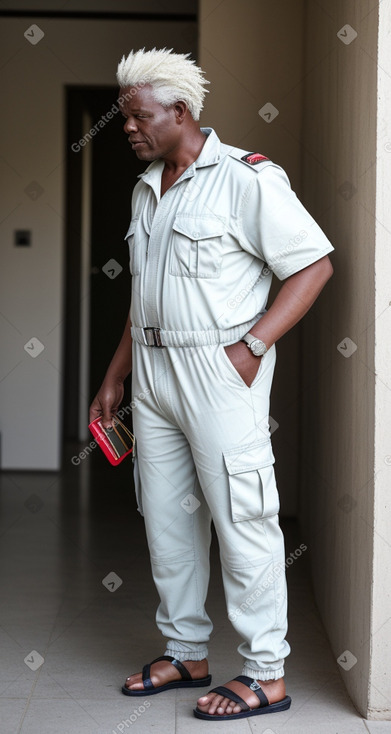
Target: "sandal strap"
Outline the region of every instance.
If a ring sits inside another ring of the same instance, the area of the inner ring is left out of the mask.
[[[265,707],[269,705],[269,701],[261,687],[258,683],[256,679],[251,678],[248,676],[241,675],[233,679],[240,682],[245,685],[254,692],[257,696],[260,702],[260,706],[261,708]]]
[[[163,657],[159,659],[167,660],[181,673],[182,679],[183,680],[188,681],[192,681],[193,679],[191,675],[187,669],[182,663],[182,662],[170,656],[161,656]]]
[[[249,706],[240,696],[230,689],[224,686],[219,686],[212,689],[209,693],[216,693],[231,700],[240,705],[240,706],[243,711],[247,711],[251,710]]]
[[[157,658],[150,663],[146,664],[143,668],[142,673],[142,678],[144,686],[144,690],[151,690],[155,688],[150,677],[150,670],[152,665],[157,662],[164,661],[170,662],[180,673],[183,680],[191,681],[193,680],[191,675],[184,665],[178,660],[177,660],[171,656],[164,655]]]

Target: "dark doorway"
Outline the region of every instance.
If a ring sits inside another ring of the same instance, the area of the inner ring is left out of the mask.
[[[63,434],[63,439],[72,441],[85,440],[89,435],[85,424],[86,406],[97,392],[124,328],[130,301],[130,279],[127,244],[124,239],[131,217],[131,196],[138,176],[147,167],[132,152],[122,127],[125,120],[115,106],[118,96],[118,87],[71,87],[66,88],[67,133],[66,152],[66,233],[65,264],[65,316]],[[127,379],[125,401],[130,402],[130,385]],[[96,132],[86,136],[93,127]],[[111,118],[106,117],[111,110]]]

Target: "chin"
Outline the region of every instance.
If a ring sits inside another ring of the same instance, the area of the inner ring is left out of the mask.
[[[153,153],[149,151],[139,151],[135,151],[137,157],[139,160],[143,160],[149,162],[156,160],[157,156],[153,155]]]

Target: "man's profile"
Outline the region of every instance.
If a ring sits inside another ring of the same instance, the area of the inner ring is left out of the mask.
[[[136,402],[132,417],[135,436],[134,477],[138,507],[145,521],[153,577],[160,599],[155,621],[166,640],[165,653],[126,680],[122,690],[128,696],[155,695],[171,688],[209,687],[208,645],[213,625],[204,607],[209,579],[209,551],[212,519],[218,539],[228,616],[241,639],[238,649],[244,664],[237,677],[200,696],[194,714],[206,720],[233,719],[285,710],[292,704],[284,685],[284,662],[291,649],[286,639],[287,617],[284,540],[279,523],[279,501],[269,423],[270,393],[276,359],[276,342],[305,315],[334,271],[327,254],[335,249],[292,190],[286,172],[263,154],[221,143],[214,129],[198,125],[207,83],[201,69],[185,55],[166,50],[139,50],[122,58],[117,73],[125,132],[137,157],[149,164],[133,191],[131,220],[126,237],[129,247],[132,282],[131,305],[124,332],[90,411],[90,421],[102,415],[104,425],[109,425],[123,398],[123,381],[132,370],[132,395],[146,391],[146,400]],[[272,304],[266,309],[273,272],[283,284]]]

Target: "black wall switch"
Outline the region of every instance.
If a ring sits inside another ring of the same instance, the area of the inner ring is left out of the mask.
[[[14,235],[14,242],[15,246],[31,246],[31,230],[15,230]]]

